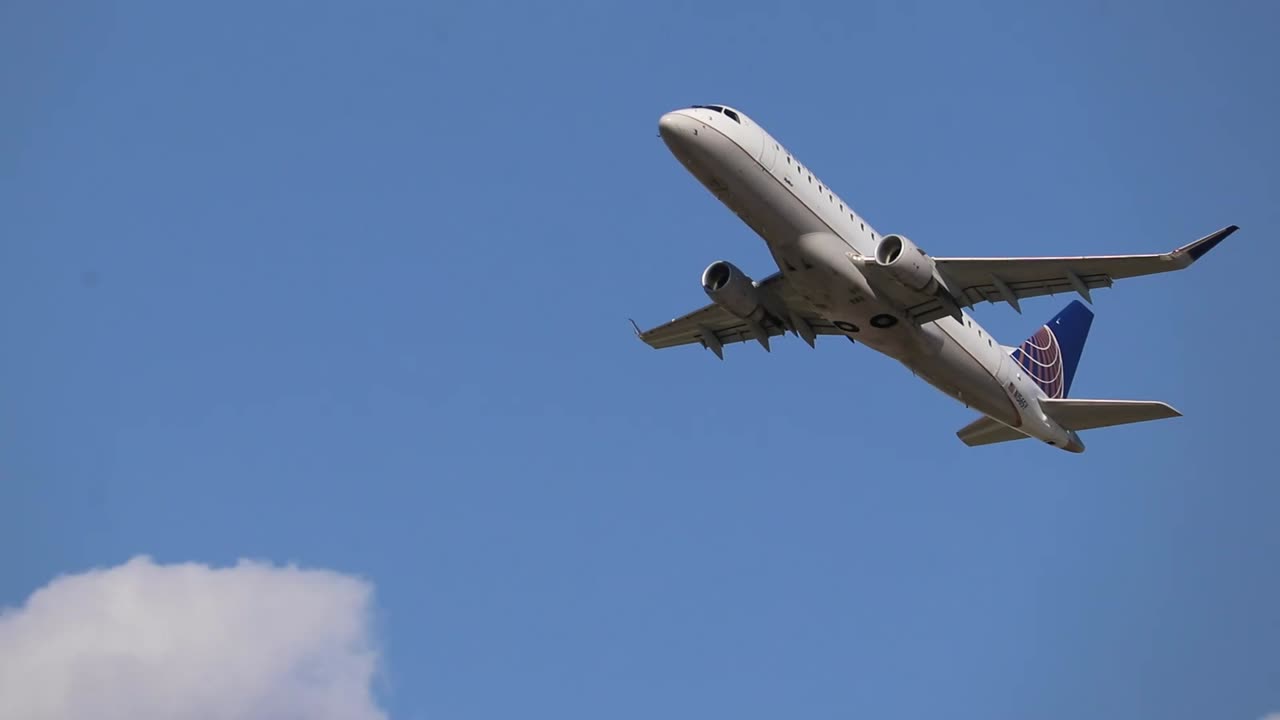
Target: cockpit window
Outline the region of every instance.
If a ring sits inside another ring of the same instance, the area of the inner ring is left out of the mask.
[[[721,106],[709,105],[693,105],[692,108],[705,109],[724,114],[737,123],[742,124],[738,114],[733,110]]]

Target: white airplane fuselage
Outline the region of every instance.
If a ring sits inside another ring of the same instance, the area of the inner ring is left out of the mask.
[[[902,309],[882,296],[847,254],[873,257],[880,234],[773,137],[739,111],[687,108],[663,115],[659,122],[660,134],[672,153],[697,179],[765,241],[777,265],[792,287],[819,313],[852,339],[895,359],[942,392],[1008,426],[1060,448],[1080,453],[1084,446],[1076,433],[1065,429],[1043,413],[1037,400],[1046,395],[1004,348],[967,313],[918,325],[907,318]]]

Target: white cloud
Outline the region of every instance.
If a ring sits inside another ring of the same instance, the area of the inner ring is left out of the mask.
[[[120,566],[57,578],[30,596],[23,607],[0,612],[0,718],[31,720],[138,720],[233,719],[384,720],[371,694],[379,659],[370,628],[371,585],[357,578],[323,570],[308,570],[242,561],[233,567],[217,568],[197,564],[161,565],[141,556]]]

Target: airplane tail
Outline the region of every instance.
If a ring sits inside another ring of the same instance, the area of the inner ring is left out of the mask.
[[[1093,318],[1093,313],[1077,299],[1071,303],[1012,352],[1012,357],[1027,373],[1030,378],[1052,399],[1067,398]]]
[[[1163,402],[1067,398],[1093,318],[1093,313],[1079,301],[1074,301],[1018,347],[1012,349],[1011,357],[1048,396],[1038,400],[1041,410],[1066,430],[1077,431],[1181,416],[1178,411]],[[956,433],[965,444],[972,446],[1006,442],[1028,437],[1022,433],[984,416]],[[1073,451],[1083,451],[1083,445],[1079,445]]]
[[[1039,404],[1044,412],[1066,430],[1077,431],[1144,422],[1181,416],[1180,412],[1163,402],[1148,401],[1086,399],[1059,399],[1039,399]],[[978,446],[1027,439],[1027,435],[986,416],[982,416],[956,433],[967,446]],[[1083,444],[1062,448],[1076,452],[1083,452]]]

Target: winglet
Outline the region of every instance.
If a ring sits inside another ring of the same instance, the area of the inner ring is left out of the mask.
[[[643,334],[641,330],[634,320],[635,319],[627,318],[633,327],[635,332],[635,336],[639,337]]]
[[[1187,261],[1188,265],[1194,262],[1214,248],[1223,240],[1239,229],[1237,225],[1231,225],[1177,249],[1172,253],[1176,258],[1185,256],[1191,258]]]

